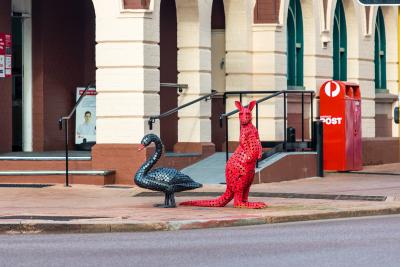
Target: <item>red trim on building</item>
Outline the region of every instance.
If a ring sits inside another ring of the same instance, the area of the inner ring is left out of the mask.
[[[267,23],[277,23],[279,22],[279,18],[280,0],[257,0],[254,11],[254,23],[258,24]]]

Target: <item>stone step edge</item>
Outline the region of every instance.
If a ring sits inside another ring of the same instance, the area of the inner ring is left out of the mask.
[[[32,170],[30,171],[0,171],[0,176],[33,176],[44,175],[42,176],[49,175],[65,175],[67,171],[63,170],[42,170],[34,171],[36,170]],[[70,170],[68,173],[71,175],[79,175],[100,176],[106,176],[110,175],[115,174],[115,170],[92,170],[82,171]]]
[[[337,219],[355,217],[378,216],[400,214],[400,207],[391,207],[389,208],[380,208],[357,210],[351,210],[327,212],[323,212],[311,214],[288,215],[272,216],[266,216],[226,219],[228,218],[214,219],[193,220],[146,222],[128,221],[124,223],[117,223],[108,221],[86,222],[76,222],[66,223],[42,221],[28,221],[26,220],[15,223],[11,222],[0,222],[0,234],[40,234],[51,233],[55,234],[68,233],[99,233],[122,232],[137,232],[160,231],[170,231],[200,229],[227,227],[249,226],[256,225],[270,224],[318,220]]]
[[[260,172],[264,169],[272,165],[281,160],[284,160],[285,157],[296,155],[317,155],[317,152],[311,151],[307,151],[305,152],[280,152],[273,155],[259,162],[259,164],[257,168],[256,169],[256,173],[259,172]]]

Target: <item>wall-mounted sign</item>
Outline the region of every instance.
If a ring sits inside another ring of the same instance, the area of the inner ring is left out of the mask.
[[[96,88],[91,88],[87,90],[86,94],[78,106],[76,110],[76,134],[75,143],[80,144],[88,142],[96,142]],[[85,88],[81,87],[77,87],[77,95],[76,99],[78,100],[83,93]]]
[[[0,33],[0,78],[2,78],[11,77],[12,75],[12,38],[10,34]]]

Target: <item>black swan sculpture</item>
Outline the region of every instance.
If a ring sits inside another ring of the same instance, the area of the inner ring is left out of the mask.
[[[202,187],[202,184],[195,182],[188,176],[175,169],[162,167],[150,171],[152,168],[162,155],[163,145],[159,137],[154,134],[148,134],[143,137],[139,151],[151,144],[153,141],[155,144],[155,152],[139,169],[135,175],[134,180],[135,184],[140,187],[156,191],[160,191],[165,193],[165,198],[164,205],[154,205],[157,206],[161,206],[167,208],[172,208],[176,207],[175,198],[174,193],[198,188]]]

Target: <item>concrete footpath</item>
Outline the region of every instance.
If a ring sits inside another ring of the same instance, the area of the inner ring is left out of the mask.
[[[250,201],[263,201],[268,203],[270,207],[260,210],[234,209],[231,203],[225,208],[183,207],[172,209],[154,208],[153,204],[163,202],[163,196],[138,188],[123,186],[106,187],[77,185],[67,188],[61,185],[56,185],[40,188],[30,188],[0,187],[0,234],[40,233],[77,233],[110,232],[155,231],[237,226],[337,218],[394,214],[400,214],[400,164],[390,164],[364,168],[363,173],[328,173],[325,178],[311,178],[286,182],[255,185],[252,187]],[[224,191],[226,185],[208,185],[187,195],[176,197],[177,202],[193,199],[212,199],[216,193]]]

